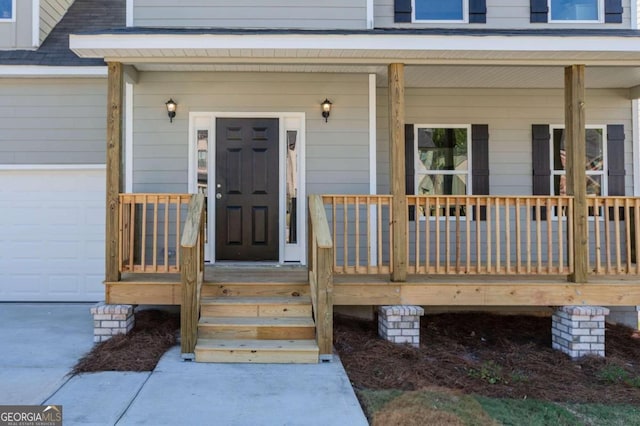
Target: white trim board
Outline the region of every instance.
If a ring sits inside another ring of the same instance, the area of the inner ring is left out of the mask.
[[[134,0],[126,0],[126,27],[130,27],[134,26]]]
[[[32,47],[37,48],[40,44],[40,0],[32,0]]]
[[[480,51],[549,52],[640,52],[640,44],[637,37],[610,36],[606,37],[592,36],[532,36],[528,35],[516,36],[490,35],[481,37],[468,35],[380,34],[186,34],[109,34],[85,35],[71,34],[69,47],[81,57],[100,58],[102,50],[125,51],[138,50],[152,52],[160,49],[175,50],[175,55],[183,57],[193,51],[205,49],[268,49],[301,50],[314,49],[322,51],[330,50],[347,51],[398,51],[398,46],[402,46],[402,51],[425,51],[425,46],[431,51]]]
[[[107,77],[108,71],[106,66],[82,67],[62,66],[58,67],[54,66],[41,66],[21,65],[17,66],[9,65],[0,65],[0,77],[23,78],[32,78],[36,77],[40,78],[53,77],[76,77],[103,78]]]
[[[188,193],[197,193],[197,163],[196,130],[209,130],[208,158],[209,194],[213,193],[212,189],[215,185],[216,119],[221,118],[277,118],[279,122],[279,239],[279,263],[292,262],[298,262],[302,265],[306,265],[306,239],[307,233],[306,210],[306,114],[301,112],[189,112],[188,181]],[[296,245],[285,244],[286,192],[286,155],[286,130],[298,130],[297,144],[298,158],[298,211],[297,222],[298,236]],[[208,239],[209,243],[206,248],[206,257],[211,263],[215,263],[215,214],[209,214],[208,231]],[[208,206],[209,212],[215,212],[215,196],[208,196]],[[209,120],[207,125],[197,125],[197,120]]]

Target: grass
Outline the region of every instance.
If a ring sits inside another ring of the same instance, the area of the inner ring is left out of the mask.
[[[640,426],[640,407],[627,405],[583,404],[566,404],[530,399],[517,399],[495,398],[458,394],[447,389],[433,389],[417,391],[383,390],[375,390],[359,389],[357,394],[372,425],[401,425],[406,426],[430,424],[435,426],[442,425],[466,425],[481,426],[506,425],[529,426],[605,426]]]

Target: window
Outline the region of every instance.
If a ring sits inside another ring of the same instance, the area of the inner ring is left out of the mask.
[[[603,14],[601,9],[602,5],[602,0],[550,0],[550,21],[557,21],[564,22],[568,21],[575,22],[581,22],[592,21],[599,22]]]
[[[414,138],[416,151],[415,169],[416,189],[416,195],[466,195],[470,193],[471,139],[471,127],[467,125],[416,125]]]
[[[0,0],[0,21],[15,21],[15,0]]]
[[[468,14],[467,5],[467,0],[413,0],[414,22],[436,21],[441,22],[466,22]]]
[[[607,195],[606,174],[607,166],[606,145],[603,140],[606,134],[605,126],[587,126],[586,133],[586,154],[585,163],[587,178],[587,194],[596,196]],[[551,193],[555,195],[566,195],[566,170],[565,172],[566,158],[565,154],[564,127],[552,127],[552,131],[551,158],[553,166],[551,171],[553,176]]]

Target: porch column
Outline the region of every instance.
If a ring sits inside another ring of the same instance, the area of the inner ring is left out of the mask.
[[[106,243],[105,252],[105,281],[110,282],[119,281],[120,277],[118,261],[118,249],[120,244],[119,225],[119,194],[123,191],[122,154],[122,122],[123,100],[123,67],[121,63],[108,62],[108,71],[107,114],[106,180],[106,224],[105,239]]]
[[[395,282],[406,281],[407,271],[407,223],[408,219],[405,174],[405,110],[404,87],[404,64],[395,63],[388,66],[389,131],[390,161],[390,172],[393,215],[391,219],[393,239],[392,243],[393,251],[391,280]]]
[[[587,250],[588,238],[588,231],[586,197],[586,173],[585,160],[586,156],[585,135],[585,88],[584,83],[585,65],[572,65],[565,68],[565,138],[566,160],[567,195],[572,195],[574,199],[573,222],[574,272],[568,277],[569,281],[577,283],[586,283],[588,272],[588,254]]]

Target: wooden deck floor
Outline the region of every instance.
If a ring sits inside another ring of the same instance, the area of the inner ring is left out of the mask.
[[[392,283],[387,275],[350,275],[334,274],[333,296],[335,305],[363,305],[408,304],[436,306],[551,306],[575,304],[584,305],[626,306],[640,305],[640,278],[632,276],[590,276],[588,284],[575,284],[567,282],[566,276],[534,276],[446,275],[409,275],[406,283]],[[106,283],[107,303],[146,304],[181,304],[180,274],[124,274],[120,282]],[[206,266],[205,285],[242,284],[250,285],[271,284],[301,284],[307,282],[307,268],[298,266],[232,265]]]

